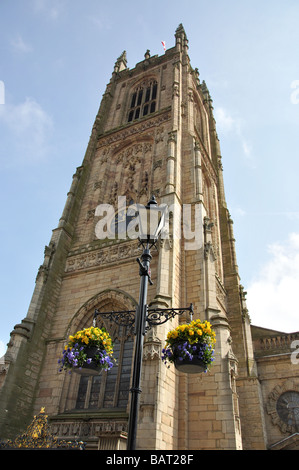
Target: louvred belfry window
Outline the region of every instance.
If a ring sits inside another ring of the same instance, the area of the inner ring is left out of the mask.
[[[128,117],[128,122],[131,122],[152,113],[156,112],[157,87],[157,81],[150,81],[147,85],[139,87],[135,89],[131,97],[130,103],[130,107]]]

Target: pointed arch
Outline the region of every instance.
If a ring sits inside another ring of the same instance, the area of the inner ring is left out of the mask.
[[[137,302],[131,295],[119,289],[107,289],[100,292],[92,297],[84,303],[74,315],[67,328],[65,336],[66,338],[78,330],[92,325],[94,310],[103,311],[132,310],[136,308]]]
[[[152,76],[148,76],[136,82],[131,88],[129,98],[129,107],[127,121],[130,122],[135,121],[141,118],[153,113],[157,110],[157,106],[158,86],[157,78]]]

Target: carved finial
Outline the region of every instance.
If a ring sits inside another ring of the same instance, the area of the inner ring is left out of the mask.
[[[176,40],[176,46],[177,50],[182,51],[183,53],[183,51],[187,52],[188,48],[188,41],[184,28],[182,24],[180,24],[176,30],[175,36]]]
[[[127,68],[127,62],[126,51],[123,51],[123,52],[119,57],[116,62],[114,68],[114,72],[119,72]]]
[[[195,68],[194,70],[194,74],[197,86],[200,86],[200,81],[199,77],[200,75],[198,68]]]
[[[209,93],[209,91],[206,84],[205,80],[203,80],[201,86],[203,93]]]
[[[126,52],[125,49],[117,60],[120,61],[124,61],[126,65],[127,61]]]
[[[201,84],[201,88],[203,93],[205,96],[205,98],[206,102],[210,103],[210,107],[212,108],[213,99],[212,101],[212,99],[209,91],[205,81],[204,80]]]
[[[180,24],[179,25],[176,30],[176,36],[179,35],[184,34],[186,38],[186,34],[183,26],[182,23]]]

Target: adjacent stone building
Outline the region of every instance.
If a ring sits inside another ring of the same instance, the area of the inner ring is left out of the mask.
[[[59,372],[57,363],[69,334],[92,324],[94,309],[104,312],[136,309],[139,293],[139,279],[136,259],[141,253],[138,241],[119,234],[115,239],[97,237],[99,217],[96,208],[103,203],[118,209],[119,197],[125,197],[126,205],[137,202],[146,204],[153,193],[159,203],[178,208],[179,213],[189,206],[198,236],[197,244],[187,237],[183,218],[178,226],[172,225],[172,236],[162,241],[152,253],[151,274],[154,284],[149,286],[148,301],[151,307],[182,307],[194,303],[195,317],[210,320],[217,335],[216,358],[210,373],[188,375],[166,367],[161,360],[161,352],[168,331],[189,317],[177,317],[149,332],[145,337],[142,376],[142,387],[137,440],[138,449],[195,450],[239,450],[299,448],[299,368],[296,352],[299,333],[287,334],[252,326],[246,306],[245,293],[240,281],[236,257],[233,224],[225,199],[222,160],[211,97],[205,82],[200,82],[198,70],[192,68],[188,54],[188,39],[182,25],[175,31],[175,45],[160,56],[151,56],[149,51],[133,69],[128,69],[125,51],[118,59],[102,99],[82,165],[75,171],[62,215],[45,250],[44,260],[38,271],[35,288],[27,315],[14,329],[1,367],[0,422],[0,439],[18,435],[43,406],[49,416],[53,433],[58,438],[86,441],[87,449],[124,449],[126,444],[134,336],[129,329],[98,317],[98,323],[107,327],[114,339],[118,366],[96,377]],[[176,228],[181,230],[182,237],[174,236]]]

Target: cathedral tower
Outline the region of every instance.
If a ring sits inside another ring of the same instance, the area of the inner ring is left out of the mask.
[[[125,51],[117,60],[97,114],[86,153],[81,166],[75,172],[62,215],[45,250],[44,260],[38,271],[35,288],[27,315],[13,330],[5,357],[0,400],[0,438],[17,435],[41,408],[45,406],[55,437],[83,440],[89,449],[124,449],[126,444],[134,336],[128,328],[101,320],[114,338],[117,366],[97,377],[60,373],[57,362],[69,335],[92,324],[94,310],[103,311],[133,310],[138,302],[139,280],[136,258],[141,254],[137,241],[118,231],[114,238],[99,238],[99,205],[108,204],[118,210],[117,221],[121,219],[123,207],[135,202],[146,204],[153,194],[160,204],[176,208],[181,215],[187,206],[193,222],[188,232],[183,216],[173,231],[180,230],[181,236],[164,239],[152,254],[151,270],[154,283],[148,290],[148,302],[153,307],[181,307],[194,303],[194,318],[210,321],[217,334],[216,359],[210,372],[202,375],[187,375],[165,366],[161,360],[161,351],[168,331],[189,318],[175,318],[149,332],[145,337],[142,374],[142,386],[137,439],[137,449],[243,449],[256,439],[262,449],[264,445],[263,418],[251,336],[251,329],[237,267],[232,221],[226,205],[222,172],[222,159],[213,114],[212,100],[205,82],[200,82],[198,70],[192,68],[188,54],[188,39],[181,24],[175,32],[175,45],[160,56],[151,56],[147,50],[143,59],[132,69],[128,69]],[[254,407],[255,413],[250,417],[250,407]]]

